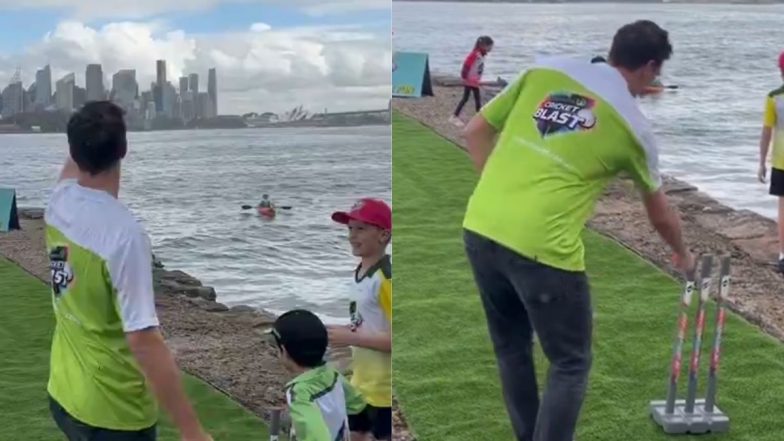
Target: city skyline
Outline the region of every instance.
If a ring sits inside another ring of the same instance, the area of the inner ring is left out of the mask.
[[[167,80],[167,60],[156,60],[156,79],[150,86],[149,90],[141,87],[136,77],[136,69],[121,69],[111,75],[108,83],[101,64],[93,63],[85,65],[83,87],[79,85],[74,72],[70,72],[59,78],[52,78],[52,66],[48,64],[36,71],[35,80],[32,84],[25,84],[17,73],[8,85],[0,89],[0,116],[6,118],[22,113],[49,112],[55,111],[70,112],[75,110],[86,102],[94,100],[110,100],[121,106],[130,120],[151,121],[159,117],[179,120],[186,124],[194,119],[208,119],[218,116],[217,72],[215,68],[208,69],[208,89],[203,92],[199,89],[198,80],[199,74],[195,72],[179,78],[179,83],[188,82],[187,90],[180,90]],[[54,94],[51,93],[54,80]]]
[[[93,63],[102,65],[102,73],[107,89],[113,73],[125,68],[134,68],[142,90],[157,79],[156,59],[167,60],[167,80],[180,92],[179,78],[192,72],[199,72],[200,91],[209,90],[209,69],[215,67],[219,76],[216,89],[220,114],[241,114],[249,112],[283,112],[301,104],[312,112],[327,108],[341,111],[384,108],[389,97],[391,62],[390,18],[388,9],[384,11],[357,7],[350,11],[317,12],[321,3],[300,0],[284,5],[239,4],[215,0],[213,6],[187,6],[182,2],[163,2],[167,12],[148,11],[146,1],[132,14],[123,11],[127,4],[107,16],[87,17],[86,6],[78,6],[73,10],[28,2],[14,10],[0,2],[0,87],[5,87],[20,65],[25,86],[35,81],[36,71],[50,63],[52,81],[74,71],[76,84],[86,86],[85,66]],[[10,33],[2,27],[10,17],[34,24],[18,33]]]

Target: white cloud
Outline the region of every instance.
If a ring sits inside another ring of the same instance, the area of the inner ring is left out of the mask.
[[[255,23],[251,25],[250,30],[254,32],[263,32],[271,29],[271,25],[264,23]]]
[[[141,0],[123,1],[101,0],[29,0],[21,2],[17,0],[0,0],[0,10],[39,9],[59,9],[68,14],[69,18],[87,21],[101,18],[112,19],[120,18],[127,19],[139,19],[172,12],[203,11],[208,10],[222,3],[254,3],[262,5],[267,4],[294,6],[312,15],[321,15],[363,10],[376,10],[391,9],[391,0],[186,0]]]
[[[118,22],[95,28],[75,20],[61,23],[39,42],[29,47],[21,54],[0,60],[0,85],[6,85],[12,73],[8,67],[22,65],[25,88],[34,80],[35,70],[50,63],[54,80],[75,71],[78,85],[83,86],[85,69],[88,63],[101,63],[108,88],[112,75],[119,69],[136,69],[140,90],[148,90],[155,76],[155,59],[166,59],[168,79],[178,88],[178,76],[194,72],[200,75],[200,90],[206,91],[207,72],[212,66],[217,68],[220,113],[242,113],[250,111],[284,111],[301,104],[312,110],[327,108],[335,111],[357,109],[386,108],[390,93],[391,52],[389,35],[373,33],[356,26],[326,27],[274,28],[259,22],[246,32],[203,35],[189,35],[182,31],[167,29],[162,22]]]

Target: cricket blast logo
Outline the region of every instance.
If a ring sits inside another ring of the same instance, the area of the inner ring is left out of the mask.
[[[58,298],[65,293],[73,281],[74,277],[72,270],[68,262],[68,257],[69,251],[67,247],[59,246],[50,250],[49,256],[50,264],[51,284],[55,297]]]
[[[595,127],[597,121],[593,111],[595,100],[573,93],[560,92],[551,95],[541,102],[533,115],[538,130],[543,138],[557,134],[562,134],[589,130]]]

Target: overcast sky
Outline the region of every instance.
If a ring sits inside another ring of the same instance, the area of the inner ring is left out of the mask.
[[[336,111],[387,108],[391,87],[390,0],[138,0],[118,2],[107,0],[0,0],[0,89],[7,85],[18,64],[22,69],[22,79],[26,88],[34,81],[35,70],[49,63],[52,69],[53,82],[67,73],[74,72],[78,86],[84,87],[85,66],[89,63],[102,63],[106,86],[111,87],[111,75],[120,69],[136,69],[140,90],[148,90],[155,76],[155,59],[167,60],[167,79],[178,88],[177,78],[183,74],[198,73],[200,90],[206,91],[208,68],[217,67],[220,114],[288,110],[300,104],[313,111]]]

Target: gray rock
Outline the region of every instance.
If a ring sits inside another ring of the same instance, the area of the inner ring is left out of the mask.
[[[224,304],[208,300],[204,298],[200,297],[189,298],[190,303],[199,307],[199,308],[209,312],[221,312],[228,311],[228,307]]]
[[[197,286],[202,286],[202,282],[186,273],[177,269],[172,271],[164,271],[160,277],[164,280],[169,280],[174,281],[180,284],[186,285]]]
[[[44,216],[44,208],[35,208],[29,207],[23,208],[19,207],[19,216],[23,218],[30,219],[42,219]]]
[[[199,286],[188,284],[183,284],[179,282],[171,280],[164,279],[160,281],[160,285],[163,289],[164,293],[173,294],[181,294],[190,297],[199,297],[213,302],[217,297],[216,291],[213,287],[205,286]]]
[[[257,309],[253,307],[246,305],[238,305],[230,308],[230,312],[235,313],[257,312]]]

